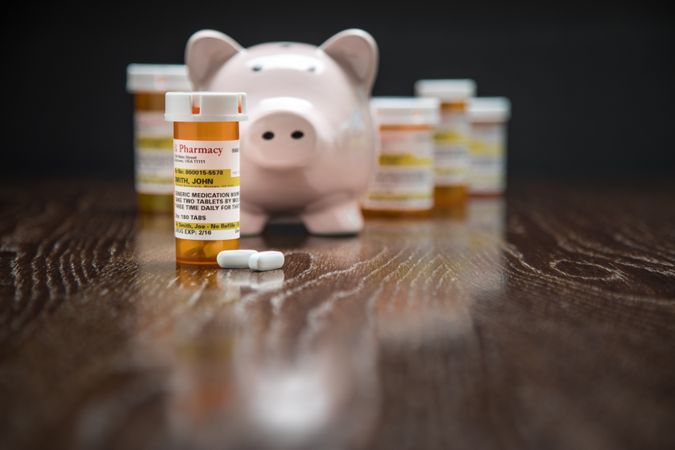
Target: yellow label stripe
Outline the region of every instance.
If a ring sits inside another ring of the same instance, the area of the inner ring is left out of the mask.
[[[438,175],[457,175],[464,174],[468,171],[468,167],[435,167],[434,169],[434,173]]]
[[[228,230],[235,229],[240,227],[240,222],[211,223],[203,223],[181,222],[176,222],[175,225],[177,229],[192,230],[209,230],[213,231]]]
[[[141,136],[136,139],[136,146],[141,149],[154,149],[169,150],[173,150],[173,137],[153,137]]]
[[[440,143],[463,144],[468,144],[469,140],[469,137],[460,133],[449,131],[443,131],[441,132],[436,132],[434,135],[434,140]]]
[[[472,155],[496,155],[494,156],[500,155],[504,153],[503,145],[497,144],[491,144],[487,143],[477,140],[473,140],[469,146],[469,150]]]
[[[137,181],[141,183],[165,184],[172,184],[174,180],[171,176],[165,177],[159,176],[141,175],[137,177]]]
[[[412,154],[384,154],[379,156],[379,164],[382,166],[411,166],[428,167],[432,165],[432,158],[420,158]]]
[[[374,193],[370,193],[367,198],[371,200],[390,201],[420,200],[431,199],[431,193],[420,193],[398,194]]]
[[[240,185],[240,177],[231,177],[231,169],[222,169],[208,170],[196,169],[174,168],[176,186],[185,187],[236,187]]]

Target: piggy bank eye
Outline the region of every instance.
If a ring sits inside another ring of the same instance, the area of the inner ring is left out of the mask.
[[[315,66],[311,66],[309,67],[308,67],[307,71],[312,73],[316,71],[316,67]]]
[[[252,69],[254,72],[258,72],[262,70],[263,67],[260,65],[254,65],[252,68]]]

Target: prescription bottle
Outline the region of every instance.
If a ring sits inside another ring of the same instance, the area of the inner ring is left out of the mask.
[[[246,95],[242,93],[200,92],[187,93],[169,92],[166,96],[165,119],[173,123],[174,209],[174,229],[176,240],[176,259],[178,263],[216,266],[216,256],[220,251],[239,248],[240,224],[240,181],[239,122],[246,119]]]
[[[508,99],[503,97],[478,97],[471,100],[468,111],[471,125],[470,158],[469,186],[471,196],[491,196],[503,194],[506,186],[506,162],[507,124],[510,117],[510,103]]]
[[[381,150],[375,175],[363,203],[363,210],[365,217],[394,217],[427,216],[432,211],[434,186],[433,173],[433,130],[439,119],[439,103],[437,99],[429,98],[399,97],[380,97],[371,99],[371,106],[379,127]]]
[[[173,169],[172,146],[172,126],[164,120],[164,112],[165,92],[170,91],[190,91],[191,87],[185,65],[176,65],[130,64],[127,68],[127,90],[134,95],[134,138],[135,160],[135,184],[138,201],[138,207],[141,212],[170,214],[173,209]]]
[[[434,205],[438,208],[450,208],[464,205],[468,194],[468,175],[470,163],[469,152],[470,125],[467,112],[468,102],[475,92],[475,81],[467,79],[458,79],[454,80],[420,80],[414,85],[417,96],[436,98],[440,100],[440,121],[434,133]]]

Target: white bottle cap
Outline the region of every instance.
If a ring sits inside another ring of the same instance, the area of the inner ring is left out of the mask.
[[[432,97],[437,98],[443,101],[463,101],[475,95],[476,87],[476,83],[470,79],[447,79],[443,80],[420,80],[415,83],[415,91],[417,96],[424,97]]]
[[[131,64],[127,66],[127,90],[132,93],[143,92],[148,92],[163,93],[169,91],[191,91],[192,87],[188,77],[186,65],[166,65],[144,64]]]
[[[173,122],[227,122],[242,121],[247,119],[246,100],[246,94],[242,92],[167,92],[165,99],[165,120]]]
[[[439,100],[434,98],[396,97],[376,97],[371,100],[371,105],[377,116],[380,125],[436,125],[439,121]]]
[[[470,100],[468,108],[468,114],[471,121],[476,122],[506,122],[510,117],[510,100],[504,97],[477,97]]]

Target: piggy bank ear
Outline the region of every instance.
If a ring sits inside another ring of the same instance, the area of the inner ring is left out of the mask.
[[[224,63],[243,49],[238,43],[228,36],[217,31],[211,30],[202,30],[192,35],[188,41],[185,53],[185,60],[187,67],[189,76],[196,90],[197,89],[203,89],[211,78]]]
[[[378,60],[378,49],[375,41],[370,34],[362,30],[356,29],[350,29],[341,32],[328,39],[320,48],[333,58],[346,70],[353,75],[359,85],[360,85],[369,93],[371,89],[377,72]]]

